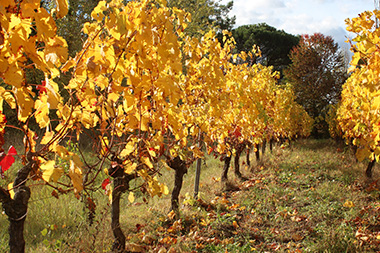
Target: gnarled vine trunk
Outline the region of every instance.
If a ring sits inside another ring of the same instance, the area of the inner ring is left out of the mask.
[[[240,144],[237,148],[236,151],[234,163],[234,172],[236,177],[240,180],[246,180],[246,178],[242,176],[241,172],[240,171],[240,159],[241,153],[242,153],[244,149],[244,145]]]
[[[129,188],[129,183],[132,179],[136,178],[136,175],[131,175],[124,173],[124,169],[118,165],[109,169],[109,173],[113,178],[113,184],[114,188],[112,192],[111,215],[111,226],[115,239],[112,248],[112,252],[125,252],[126,238],[120,226],[120,203],[121,195],[126,192]],[[118,158],[113,158],[116,160]]]
[[[25,252],[24,226],[25,221],[27,216],[28,206],[29,199],[31,194],[30,189],[26,184],[28,176],[32,169],[34,163],[31,155],[29,153],[27,159],[29,163],[24,166],[18,171],[15,179],[13,184],[14,196],[12,200],[9,191],[8,191],[0,187],[0,199],[5,213],[8,217],[10,223],[8,228],[9,234],[9,245],[10,253],[21,253]]]
[[[175,179],[174,186],[171,197],[171,210],[175,211],[176,217],[177,218],[179,218],[179,196],[183,183],[183,177],[187,172],[187,167],[186,163],[177,156],[173,160],[169,160],[168,164],[174,171],[175,169]]]
[[[111,222],[111,226],[115,239],[115,240],[112,247],[113,252],[124,252],[125,248],[126,240],[126,238],[121,228],[120,227],[120,200],[121,196],[128,188],[123,177],[116,177],[117,178],[114,178],[113,186],[114,184],[114,189],[112,193],[111,216],[112,221]]]
[[[246,151],[246,162],[248,167],[250,168],[251,165],[250,160],[250,156],[251,146],[249,146],[251,145],[247,146]]]
[[[273,152],[273,148],[274,140],[272,139],[270,139],[269,146],[271,154]]]
[[[230,156],[226,156],[224,159],[224,163],[222,175],[221,179],[222,183],[227,181],[228,179],[228,172],[230,165],[230,164],[232,157]]]
[[[350,147],[352,151],[354,158],[355,156],[355,161],[358,162],[358,159],[356,155],[358,148],[357,146],[352,144],[352,140],[350,140]]]
[[[256,161],[259,162],[260,160],[260,156],[259,145],[257,144],[255,144],[255,151]]]
[[[262,144],[261,149],[262,156],[264,156],[264,154],[266,150],[267,140],[264,140]]]
[[[375,159],[369,162],[365,173],[367,178],[370,179],[372,179],[373,173],[373,168],[375,164],[376,160]]]

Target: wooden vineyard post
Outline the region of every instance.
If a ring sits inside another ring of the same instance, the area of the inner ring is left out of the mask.
[[[194,189],[194,198],[197,199],[198,199],[199,191],[200,178],[201,168],[201,162],[202,162],[201,158],[199,158],[197,159],[196,168],[195,182]],[[199,131],[198,138],[198,147],[201,148],[201,143],[202,135],[201,131]]]

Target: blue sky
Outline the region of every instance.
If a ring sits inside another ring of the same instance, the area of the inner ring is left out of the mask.
[[[278,29],[282,29],[287,32],[293,34],[311,34],[317,32],[332,36],[336,42],[338,42],[342,48],[349,47],[344,41],[349,37],[354,37],[346,31],[345,19],[356,17],[365,10],[374,10],[374,0],[234,0],[234,7],[230,13],[236,16],[236,27],[246,24],[254,24],[264,22]],[[222,0],[221,3],[225,3],[229,0]]]

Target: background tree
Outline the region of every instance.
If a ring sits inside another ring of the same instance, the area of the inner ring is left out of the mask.
[[[314,137],[319,137],[328,133],[328,127],[324,117],[327,112],[329,105],[335,104],[339,101],[343,83],[347,78],[347,64],[344,55],[337,44],[331,36],[326,36],[320,33],[316,33],[312,35],[302,35],[299,45],[291,51],[290,56],[292,63],[285,71],[285,78],[292,84],[296,97],[296,101],[303,106],[308,113],[317,121],[313,132]]]
[[[275,71],[279,71],[282,73],[284,68],[291,64],[291,61],[288,55],[292,48],[299,44],[299,37],[289,34],[282,30],[279,30],[264,23],[249,25],[244,25],[237,28],[232,31],[233,36],[236,42],[236,47],[237,51],[241,51],[248,52],[252,50],[253,45],[259,46],[262,55],[258,60],[260,63],[266,66],[273,66]]]
[[[191,14],[191,21],[185,31],[188,35],[193,36],[200,37],[206,33],[210,30],[214,29],[219,32],[223,30],[227,30],[231,31],[234,24],[235,24],[236,16],[230,17],[229,18],[228,14],[231,10],[233,6],[233,1],[228,2],[227,4],[220,4],[220,0],[168,0],[167,2],[169,7],[174,7],[185,10]]]
[[[92,10],[96,7],[100,0],[77,0],[75,1],[70,1],[68,13],[65,17],[57,21],[58,33],[61,36],[67,41],[69,53],[69,56],[74,57],[77,52],[82,49],[83,42],[86,40],[87,36],[82,32],[83,24],[91,20],[91,14]]]
[[[69,56],[74,57],[76,53],[82,49],[83,42],[87,39],[87,35],[82,32],[83,24],[87,22],[91,21],[91,12],[97,5],[101,0],[70,0],[68,7],[68,12],[66,16],[60,19],[56,20],[57,30],[58,35],[63,37],[67,42],[69,52]],[[56,8],[56,0],[41,0],[41,6],[49,11]]]

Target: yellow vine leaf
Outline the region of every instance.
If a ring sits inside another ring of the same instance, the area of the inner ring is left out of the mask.
[[[342,205],[345,207],[350,208],[355,207],[354,203],[351,201],[347,201]]]
[[[112,203],[113,199],[112,197],[113,193],[112,195],[113,191],[113,189],[111,185],[109,186],[108,195],[110,203]]]
[[[15,199],[14,198],[15,193],[13,187],[13,183],[9,183],[8,185],[8,189],[11,199]]]
[[[105,11],[107,9],[106,5],[106,1],[100,1],[97,6],[96,6],[91,14],[91,17],[96,20],[99,21],[101,21],[102,20],[104,16],[103,11]]]
[[[60,74],[59,70],[55,67],[58,67],[67,60],[68,54],[68,49],[66,40],[59,36],[55,36],[54,38],[49,38],[45,46],[44,55],[45,60],[47,64],[52,75],[52,78],[59,76]]]
[[[16,89],[15,95],[18,103],[18,118],[21,122],[25,122],[26,120],[31,114],[34,107],[34,102],[31,96],[33,94],[26,88],[19,88],[21,89]]]
[[[88,35],[96,31],[96,27],[97,28],[95,23],[86,22],[83,26],[83,32]]]
[[[29,2],[23,1],[21,3],[21,10],[24,17],[31,17],[35,15],[35,11],[34,10],[39,8],[40,2],[35,0],[33,1],[27,1]]]
[[[68,71],[75,66],[75,61],[71,58],[65,62],[64,65],[61,66],[61,70],[62,72],[66,72]]]
[[[145,156],[141,157],[140,159],[144,164],[148,166],[148,168],[152,169],[153,167],[153,165],[149,158],[150,157],[143,157]]]
[[[72,160],[77,167],[81,170],[80,168],[83,167],[83,163],[80,158],[79,155],[78,155],[74,153],[70,152],[70,155]]]
[[[157,157],[157,155],[155,151],[151,149],[149,149],[148,152],[149,153],[151,157]]]
[[[42,139],[40,144],[44,145],[50,142],[51,140],[54,136],[54,132],[50,131],[47,131],[44,135]]]
[[[68,161],[71,157],[71,152],[70,152],[64,147],[60,145],[56,145],[53,147],[53,151],[58,155],[64,160]]]
[[[82,171],[80,167],[78,167],[76,163],[72,160],[70,160],[70,162],[69,177],[70,177],[73,184],[74,189],[74,193],[77,198],[79,198],[79,193],[83,190]]]
[[[61,98],[59,94],[59,89],[58,84],[51,79],[45,78],[45,86],[47,93],[47,102],[49,105],[49,109],[57,109],[58,105],[61,101]]]
[[[137,169],[137,164],[135,163],[128,162],[124,164],[124,172],[128,174],[130,174],[135,171],[136,167]]]
[[[27,135],[26,137],[25,135],[23,142],[24,140],[24,146],[27,147],[27,142],[29,142],[30,146],[30,151],[28,148],[28,152],[29,151],[35,152],[35,148],[37,143],[36,142],[36,134],[33,130],[32,132],[29,128]],[[26,128],[24,125],[24,129]]]
[[[158,181],[156,177],[153,178],[149,178],[151,179],[148,181],[149,188],[149,192],[152,197],[157,195],[157,196],[161,197],[163,193],[162,190],[164,189],[161,186],[163,185],[159,182]]]
[[[366,159],[366,158],[370,158],[371,154],[371,151],[367,148],[359,148],[356,153],[356,158],[357,156],[358,161],[360,161],[360,162]]]
[[[104,155],[108,154],[108,148],[109,142],[108,137],[103,137],[101,143],[101,150],[100,152],[102,156],[106,156]]]
[[[9,28],[11,35],[8,39],[8,40],[11,44],[11,49],[14,54],[16,54],[18,50],[18,48],[23,47],[23,43],[28,40],[28,37],[31,31],[31,19],[29,18],[21,18],[15,14],[11,14]]]
[[[373,101],[373,104],[372,105],[375,110],[378,110],[380,107],[380,97],[379,95],[375,97]]]
[[[10,107],[12,109],[16,109],[16,102],[14,97],[11,92],[6,91],[2,96],[7,103]]]
[[[130,191],[128,197],[129,202],[132,203],[135,201],[134,193]]]
[[[62,175],[64,174],[64,170],[61,168],[55,166],[55,161],[53,160],[51,160],[41,164],[40,168],[42,171],[42,178],[47,182],[57,182]]]
[[[169,190],[166,184],[161,184],[161,190],[164,195],[168,195],[169,194]]]
[[[11,109],[15,109],[16,107],[16,103],[14,98],[11,92],[7,91],[4,87],[0,87],[0,110],[3,111],[3,101],[5,100],[7,103],[11,108]]]
[[[48,126],[50,122],[49,113],[49,105],[47,102],[47,97],[46,95],[42,95],[35,103],[35,110],[36,108],[35,116],[36,122],[39,124],[40,128],[44,128]]]
[[[22,69],[18,68],[18,66],[14,65],[10,65],[7,71],[6,70],[3,76],[4,82],[17,88],[21,88],[22,84],[24,80],[23,77],[23,73]]]
[[[175,218],[176,212],[175,214],[174,210],[171,210],[168,214],[168,218],[172,220]]]
[[[84,127],[88,129],[89,129],[96,126],[97,123],[99,118],[94,114],[87,111],[83,110],[81,116],[81,121]]]
[[[56,34],[56,25],[54,20],[51,16],[45,9],[41,8],[40,7],[40,12],[36,13],[35,18],[34,20],[37,28],[37,39],[41,40],[46,41],[50,38],[54,37]]]
[[[68,0],[56,0],[57,10],[57,18],[61,18],[67,15],[68,11]]]
[[[196,146],[191,146],[190,149],[191,149],[193,153],[195,158],[203,158],[204,156],[204,155],[200,148]]]
[[[5,7],[11,6],[15,6],[15,2],[12,0],[2,0],[2,5]]]

